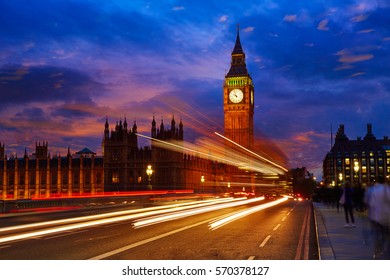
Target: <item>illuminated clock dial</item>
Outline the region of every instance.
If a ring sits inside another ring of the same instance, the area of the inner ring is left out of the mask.
[[[229,94],[229,98],[231,102],[236,103],[238,103],[242,101],[243,99],[243,92],[239,89],[233,89]]]

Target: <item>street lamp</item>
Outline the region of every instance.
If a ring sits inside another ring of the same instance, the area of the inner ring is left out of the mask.
[[[354,161],[354,167],[356,182],[359,183],[358,173],[360,168],[359,166],[359,162],[358,161]]]
[[[152,167],[153,166],[149,165],[147,167],[146,173],[148,176],[148,189],[152,190],[150,189],[152,189],[151,178],[151,177],[153,173]]]
[[[201,178],[202,190],[202,194],[204,191],[204,186],[205,178],[202,174]]]
[[[343,174],[341,173],[339,173],[339,178],[340,186],[342,186],[342,184]]]

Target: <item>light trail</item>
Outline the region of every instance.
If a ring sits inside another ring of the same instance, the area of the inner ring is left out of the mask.
[[[150,207],[146,208],[129,210],[119,211],[102,214],[93,215],[85,217],[70,218],[51,221],[42,222],[8,227],[0,228],[0,232],[4,232],[8,231],[25,229],[30,228],[47,226],[79,222],[116,216],[121,215],[125,215],[138,213],[143,212],[151,212],[155,210],[159,211],[159,210],[175,208],[180,209],[184,209],[179,207],[181,207],[205,205],[217,203],[224,203],[222,202],[233,200],[233,198],[221,198],[217,199],[213,199],[205,201],[200,201],[181,203],[172,205],[158,206]]]
[[[275,166],[286,172],[288,172],[289,171],[285,168],[263,157],[244,147],[228,138],[216,132],[214,132],[216,135],[232,143],[238,147],[251,154],[261,159],[262,160],[267,162],[274,166]]]
[[[249,199],[243,198],[233,199],[229,198],[225,199],[217,199],[209,202],[201,203],[191,203],[194,205],[186,205],[179,207],[171,206],[172,209],[165,209],[155,210],[141,209],[117,212],[116,214],[120,213],[121,216],[101,218],[107,214],[79,218],[67,219],[63,219],[67,222],[74,222],[74,223],[51,228],[39,229],[32,231],[8,236],[0,237],[0,244],[15,241],[47,235],[76,229],[80,229],[99,225],[137,219],[133,224],[134,228],[138,228],[148,226],[154,224],[181,218],[212,211],[243,205],[264,200],[264,197]],[[258,211],[274,206],[287,200],[287,196],[285,198],[272,202],[252,207],[246,210],[236,212],[233,214],[224,215],[222,218],[210,220],[209,228],[213,230],[233,221]],[[62,219],[57,221],[39,223],[35,223],[35,226],[49,225],[64,222]],[[13,229],[18,229],[18,227],[8,227],[5,231]],[[81,221],[81,219],[85,220],[86,218],[91,219],[99,219],[97,220]],[[134,212],[131,214],[123,215],[123,212]],[[30,225],[26,225],[21,228],[25,228]],[[115,215],[115,213],[110,213],[109,215]],[[152,217],[146,218],[144,218],[150,216]]]
[[[224,204],[208,206],[196,209],[191,209],[186,211],[182,211],[170,214],[155,216],[149,218],[141,219],[134,222],[133,227],[135,228],[139,228],[155,224],[173,220],[194,215],[212,211],[233,207],[239,206],[256,202],[264,200],[264,197],[257,197],[259,198],[246,199],[238,201],[229,202]]]
[[[239,201],[242,200],[246,200],[246,198],[237,199],[227,198],[222,199],[217,199],[207,202],[190,203],[194,205],[187,205],[179,207],[175,205],[169,206],[171,209],[167,209],[150,211],[149,209],[141,209],[125,211],[121,211],[114,213],[104,214],[78,218],[64,219],[67,222],[71,222],[80,221],[72,224],[60,226],[54,228],[42,229],[29,232],[2,237],[0,237],[0,244],[2,243],[46,235],[70,230],[83,228],[129,220],[142,218],[145,217],[175,211],[175,212],[192,208],[205,207],[215,204],[224,203],[228,203],[233,200]],[[19,228],[24,228],[40,225],[51,225],[63,222],[63,220],[57,220],[57,221],[37,223],[30,225],[23,225]],[[111,215],[122,215],[116,217],[102,218],[102,216],[109,216]],[[6,228],[6,230],[17,229],[19,229],[18,226]],[[123,212],[133,213],[124,216]],[[86,219],[90,221],[79,222]],[[168,206],[161,206],[165,208]],[[97,219],[99,220],[92,220]]]
[[[236,161],[232,161],[225,158],[224,157],[216,156],[210,153],[200,151],[199,146],[193,144],[187,143],[185,144],[188,146],[192,146],[195,148],[189,148],[185,147],[182,145],[176,144],[172,142],[169,142],[154,138],[140,134],[136,133],[137,136],[145,138],[156,142],[157,146],[168,149],[168,148],[174,151],[185,151],[201,155],[206,158],[212,158],[218,161],[224,162],[229,164],[236,165],[237,163]]]
[[[272,207],[283,202],[287,201],[289,199],[286,197],[279,199],[272,202],[267,203],[252,207],[248,209],[239,211],[226,217],[227,216],[225,216],[214,221],[209,223],[209,229],[214,230],[234,221],[256,212]]]
[[[278,185],[277,183],[251,183],[250,186],[259,187],[274,187]],[[230,186],[237,186],[248,187],[248,183],[235,182],[233,181],[234,182],[229,182],[230,184]],[[229,186],[228,185],[228,183],[226,182],[221,185]]]
[[[102,224],[115,222],[122,221],[128,219],[128,216],[120,216],[122,217],[109,218],[96,221],[92,221],[79,223],[63,226],[29,232],[26,233],[13,235],[0,238],[0,244],[2,243],[14,241],[46,235],[75,229],[80,229],[82,228],[94,226]]]
[[[227,138],[216,132],[214,134],[235,144],[243,150],[238,152],[218,141],[207,138],[203,138],[197,139],[196,143],[185,142],[165,141],[136,133],[137,136],[153,141],[153,145],[166,149],[178,152],[185,152],[194,154],[202,158],[213,160],[243,169],[249,170],[265,174],[283,174],[289,170],[251,151]],[[251,158],[250,160],[248,157],[248,153]]]

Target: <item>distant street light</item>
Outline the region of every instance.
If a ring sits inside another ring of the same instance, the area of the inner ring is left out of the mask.
[[[339,179],[340,187],[342,184],[343,174],[341,173],[339,173]]]
[[[153,166],[149,165],[147,167],[146,173],[148,176],[148,189],[152,190],[150,189],[152,189],[151,178],[151,177],[153,173],[152,167]]]
[[[355,176],[356,180],[355,180],[358,184],[359,182],[359,178],[358,173],[360,168],[359,163],[358,161],[354,161],[354,166]]]
[[[202,174],[201,178],[201,182],[202,188],[201,192],[203,193],[204,191],[204,186],[205,178]]]

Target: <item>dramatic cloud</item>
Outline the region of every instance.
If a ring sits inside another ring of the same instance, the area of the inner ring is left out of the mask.
[[[98,83],[90,79],[87,75],[71,69],[47,66],[31,67],[12,65],[0,67],[0,109],[11,104],[25,104],[29,102],[42,102],[46,103],[59,101],[66,102],[75,102],[90,103],[93,97],[97,97],[104,93],[104,87]]]

